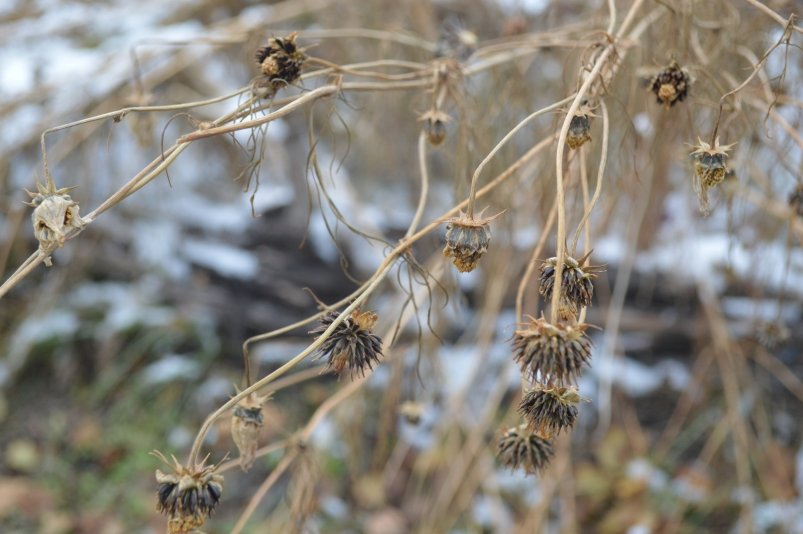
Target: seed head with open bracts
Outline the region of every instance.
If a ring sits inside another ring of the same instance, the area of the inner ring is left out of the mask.
[[[232,437],[240,453],[240,466],[246,472],[253,464],[258,446],[258,437],[264,422],[262,407],[268,398],[252,393],[237,404],[233,411],[231,422]]]
[[[283,38],[270,38],[267,46],[259,48],[256,52],[255,57],[263,77],[255,79],[253,89],[255,94],[264,98],[270,98],[280,89],[297,81],[300,75],[302,67],[307,58],[303,51],[296,46],[297,33],[294,32]]]
[[[161,460],[172,470],[166,474],[156,469],[156,479],[158,484],[157,495],[157,510],[168,517],[168,534],[182,534],[192,532],[204,524],[205,520],[213,514],[221,498],[223,477],[216,472],[220,464],[214,465],[205,465],[205,460],[196,466],[185,467],[173,456],[172,463],[160,452],[154,450],[152,454]]]
[[[575,318],[578,314],[580,308],[591,306],[593,294],[593,279],[596,278],[596,273],[600,271],[600,267],[587,265],[589,254],[577,260],[569,256],[565,257],[562,273],[561,294],[561,315],[563,319]],[[544,261],[541,268],[539,291],[546,299],[551,299],[555,281],[556,266],[558,261],[555,256]]]
[[[361,312],[358,308],[352,312],[350,316],[344,319],[318,349],[318,358],[327,357],[329,368],[339,375],[346,368],[352,378],[356,373],[364,377],[366,369],[372,370],[374,365],[379,363],[382,352],[382,340],[371,331],[377,320],[377,315],[371,311]],[[309,333],[320,335],[332,324],[339,314],[335,312],[331,312],[322,318],[320,325]]]
[[[668,108],[675,105],[678,102],[682,102],[688,95],[688,91],[692,81],[690,76],[676,61],[672,60],[669,65],[657,73],[650,82],[650,90],[655,94],[658,103],[663,105]]]
[[[526,328],[515,332],[513,339],[515,359],[519,364],[523,373],[533,382],[555,383],[565,385],[575,382],[583,367],[589,365],[591,358],[591,343],[584,331],[590,326],[583,323],[574,325],[568,324],[551,324],[543,318],[532,319]]]
[[[526,424],[508,429],[497,442],[497,457],[502,464],[512,469],[522,469],[529,474],[538,474],[546,468],[554,455],[554,451],[550,441],[526,428]]]
[[[458,217],[452,218],[446,221],[446,244],[442,254],[448,257],[452,257],[454,264],[460,272],[470,272],[475,268],[483,254],[487,251],[491,239],[490,222],[497,216],[486,218],[481,214],[475,218],[461,213]]]
[[[587,142],[591,140],[590,131],[590,119],[595,116],[591,109],[587,103],[583,103],[575,113],[570,122],[566,141],[569,147],[573,150],[577,149]]]
[[[79,206],[67,193],[71,188],[56,189],[51,181],[47,185],[37,184],[37,192],[26,191],[31,198],[30,202],[26,204],[34,208],[32,215],[32,222],[35,236],[39,243],[39,249],[48,254],[64,245],[67,232],[72,229],[84,227],[85,222],[79,215]],[[49,256],[45,261],[46,265],[50,265]]]
[[[579,414],[576,406],[582,399],[575,387],[550,387],[537,384],[525,394],[519,404],[518,410],[525,420],[530,430],[550,434],[556,434],[563,430],[573,427]]]
[[[424,131],[430,144],[434,146],[439,146],[444,140],[447,134],[446,125],[450,120],[450,116],[440,110],[431,110],[422,114],[418,120],[424,123]]]
[[[700,204],[700,208],[703,213],[708,214],[708,189],[716,186],[724,180],[728,170],[727,166],[728,152],[734,145],[720,145],[717,137],[713,146],[699,139],[690,155],[694,164],[694,188],[698,195]]]

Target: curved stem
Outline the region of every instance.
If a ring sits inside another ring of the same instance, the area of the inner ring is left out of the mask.
[[[538,259],[541,255],[544,247],[554,224],[557,211],[557,203],[553,203],[552,209],[551,209],[538,242],[534,248],[529,260],[524,274],[517,288],[516,301],[516,320],[522,323],[524,322],[523,313],[523,304],[525,292],[531,278],[539,262]]]

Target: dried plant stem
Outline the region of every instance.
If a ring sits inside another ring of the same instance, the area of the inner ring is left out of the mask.
[[[744,0],[755,7],[786,28],[791,29],[799,33],[803,33],[803,28],[793,25],[797,18],[797,15],[793,14],[787,19],[784,18],[763,3],[757,0]]]
[[[540,258],[543,252],[544,247],[554,224],[557,213],[557,202],[553,204],[538,241],[531,254],[524,274],[518,285],[517,289],[515,305],[516,313],[516,318],[520,323],[524,323],[523,308],[524,297],[530,281],[540,262]]]
[[[248,504],[231,531],[231,534],[239,534],[243,529],[259,505],[259,504],[269,490],[290,466],[300,453],[295,449],[285,454],[276,467],[253,494]]]
[[[607,107],[605,103],[601,100],[600,105],[602,110],[603,126],[603,135],[601,152],[596,184],[593,196],[584,213],[583,217],[577,227],[570,250],[575,252],[582,227],[589,233],[589,222],[590,216],[602,192],[602,186],[607,160],[609,140],[609,117]],[[590,240],[587,233],[585,241],[585,250],[587,253],[590,249]]]
[[[506,134],[493,148],[479,164],[472,176],[470,188],[468,208],[468,217],[473,219],[477,182],[482,171],[503,146],[519,131],[530,122],[536,118],[544,114],[557,109],[572,99],[575,95],[570,95],[562,100],[540,109],[532,113],[521,121]]]
[[[353,75],[353,76],[374,78],[387,81],[394,81],[416,79],[422,78],[429,74],[430,69],[427,64],[404,61],[381,60],[347,65],[340,65],[321,58],[313,57],[308,57],[307,62],[323,65],[325,68],[313,71],[302,77],[304,79],[325,74],[335,73]],[[401,67],[409,69],[413,69],[414,72],[398,74],[390,74],[378,72],[361,70],[365,68],[372,68],[378,66],[388,66]]]

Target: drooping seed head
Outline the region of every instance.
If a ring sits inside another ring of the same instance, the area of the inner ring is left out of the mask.
[[[577,260],[569,256],[565,256],[562,273],[561,294],[561,318],[566,320],[576,318],[581,308],[590,306],[592,301],[594,287],[593,282],[597,272],[601,270],[599,266],[587,265],[588,254],[583,258]],[[551,299],[554,286],[556,269],[558,261],[556,257],[552,257],[543,262],[540,275],[539,292],[547,299]]]
[[[34,231],[34,235],[39,243],[39,248],[42,252],[49,253],[64,245],[67,232],[75,228],[82,228],[86,222],[80,217],[79,206],[67,193],[71,188],[56,189],[52,182],[48,186],[37,183],[37,192],[25,191],[31,198],[30,202],[25,204],[35,208],[32,214],[32,223]],[[49,264],[49,259],[45,262]]]
[[[434,146],[439,146],[445,139],[447,133],[446,124],[452,119],[445,113],[438,110],[429,110],[421,115],[418,120],[424,123],[424,131],[430,144]]]
[[[183,466],[173,455],[171,464],[161,452],[153,451],[152,454],[160,459],[170,468],[171,472],[167,473],[156,470],[157,490],[157,510],[168,517],[168,534],[182,534],[192,532],[203,524],[214,512],[221,498],[223,477],[216,473],[219,465],[205,465],[205,461],[195,466]]]
[[[584,103],[578,109],[572,117],[570,122],[566,140],[567,145],[573,150],[578,148],[587,142],[591,140],[590,131],[590,119],[595,116],[588,104]]]
[[[551,324],[543,318],[532,319],[525,329],[516,331],[513,338],[514,358],[519,363],[522,372],[533,382],[539,381],[564,385],[574,383],[584,367],[590,364],[591,356],[591,343],[585,332],[589,325],[582,323],[573,325],[569,324]]]
[[[475,268],[483,254],[487,251],[491,239],[490,222],[495,217],[485,218],[480,215],[475,218],[469,217],[461,213],[459,216],[446,221],[446,244],[442,254],[452,258],[454,264],[460,272],[470,272]]]
[[[497,457],[502,464],[512,469],[522,469],[529,474],[538,474],[546,468],[554,455],[554,451],[550,441],[527,429],[525,425],[507,429],[497,443]]]
[[[578,410],[576,406],[582,399],[576,387],[552,387],[536,384],[534,388],[526,392],[519,404],[518,410],[525,420],[529,429],[551,435],[574,426],[578,415]]]
[[[233,411],[231,422],[231,434],[240,454],[240,467],[246,472],[253,464],[258,446],[259,433],[264,424],[264,419],[262,407],[268,397],[262,397],[255,393],[251,394],[237,403]]]
[[[675,105],[678,102],[682,102],[687,96],[692,80],[690,76],[676,61],[672,60],[669,65],[656,74],[652,79],[650,85],[650,89],[656,97],[658,103],[663,105],[668,108]]]
[[[718,137],[713,146],[703,141],[698,138],[698,143],[690,154],[694,165],[694,188],[698,195],[701,211],[708,215],[708,190],[720,184],[725,178],[727,170],[728,151],[735,145],[720,145]]]
[[[332,333],[319,348],[317,358],[328,358],[328,368],[340,375],[344,369],[348,371],[349,376],[353,378],[357,374],[364,377],[366,369],[372,370],[374,365],[379,363],[382,352],[382,340],[371,331],[377,320],[377,315],[371,311],[363,312],[356,309],[336,327]],[[309,333],[320,335],[332,324],[339,314],[335,312],[331,312],[322,318],[320,325]]]
[[[262,77],[255,80],[252,85],[252,91],[260,97],[267,98],[274,96],[278,90],[297,81],[307,57],[302,50],[298,48],[296,44],[297,32],[294,32],[283,38],[270,38],[267,45],[258,49],[255,54],[255,58],[260,68]]]

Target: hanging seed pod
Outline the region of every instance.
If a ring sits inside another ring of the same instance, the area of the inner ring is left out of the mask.
[[[447,132],[446,125],[451,119],[447,114],[439,110],[431,110],[422,114],[418,120],[424,123],[424,131],[430,144],[434,146],[439,146],[445,139]]]
[[[538,474],[546,468],[554,455],[554,451],[551,442],[526,428],[525,424],[507,430],[499,440],[497,444],[497,457],[503,465],[512,469],[522,469],[529,474]]]
[[[562,273],[561,294],[561,318],[565,320],[573,319],[578,316],[580,308],[591,306],[593,294],[593,279],[596,278],[596,273],[601,271],[600,266],[591,266],[586,264],[591,252],[578,260],[569,256],[565,256]],[[555,280],[555,274],[558,260],[555,256],[543,262],[541,269],[539,284],[539,293],[547,299],[551,299]]]
[[[374,312],[361,312],[359,308],[353,311],[349,317],[342,321],[329,337],[324,342],[318,350],[317,358],[328,358],[328,368],[340,375],[343,370],[347,368],[349,376],[353,378],[355,374],[365,376],[366,369],[373,370],[373,365],[379,363],[382,352],[382,340],[371,331],[378,318]],[[331,312],[321,319],[321,324],[309,334],[321,334],[332,324],[339,314],[335,312]]]
[[[590,131],[590,119],[595,116],[588,105],[585,103],[580,106],[571,119],[567,136],[566,141],[570,149],[574,150],[580,147],[587,142],[591,140]]]
[[[537,383],[534,388],[527,392],[523,397],[519,405],[518,410],[525,420],[530,430],[544,432],[551,435],[574,426],[578,415],[578,410],[576,406],[582,399],[576,387],[548,387]]]
[[[590,364],[591,356],[591,343],[584,331],[590,326],[583,323],[574,325],[564,324],[553,325],[542,318],[532,319],[526,329],[516,331],[513,338],[514,358],[519,364],[523,373],[533,382],[541,381],[550,382],[555,381],[561,385],[575,382],[583,367]]]
[[[424,413],[424,407],[420,402],[412,401],[404,401],[399,407],[399,413],[410,425],[417,425],[420,423]]]
[[[297,81],[307,57],[302,50],[298,48],[296,44],[297,32],[293,32],[284,38],[269,38],[268,45],[258,49],[255,54],[255,58],[262,74],[262,78],[258,78],[253,82],[252,90],[255,94],[263,98],[270,98],[280,89]]]
[[[80,217],[79,206],[67,193],[71,188],[56,189],[53,183],[49,182],[47,186],[37,183],[37,192],[25,191],[31,197],[31,201],[25,204],[35,208],[32,214],[32,222],[35,236],[39,243],[39,250],[49,255],[44,261],[47,266],[52,265],[49,254],[65,244],[67,231],[77,228],[82,228],[86,222]]]
[[[243,471],[247,471],[253,464],[258,446],[259,433],[264,424],[264,419],[262,407],[267,398],[252,393],[244,399],[238,402],[233,411],[231,422],[231,429],[232,437],[240,453],[240,465]]]
[[[476,218],[468,217],[461,212],[459,216],[446,221],[446,244],[442,254],[448,257],[452,257],[454,264],[460,272],[470,272],[475,268],[483,254],[487,251],[491,239],[490,222],[499,215],[488,218],[482,217],[482,213]]]
[[[790,195],[788,201],[790,207],[793,211],[798,217],[803,217],[803,184],[799,184],[796,188]]]
[[[172,470],[166,474],[156,469],[156,479],[158,484],[157,495],[157,510],[168,517],[168,534],[179,534],[190,533],[204,524],[205,520],[213,514],[221,498],[223,477],[215,472],[221,464],[205,466],[205,460],[199,465],[185,467],[172,455],[172,463],[160,452],[154,450],[152,454],[161,460]]]
[[[694,163],[694,188],[698,195],[701,212],[707,215],[709,211],[708,202],[708,190],[720,184],[724,179],[728,170],[727,166],[728,152],[734,145],[720,145],[718,137],[712,146],[698,138],[698,143],[690,154]]]
[[[656,97],[657,103],[662,104],[667,108],[673,106],[678,102],[682,102],[688,95],[688,91],[692,81],[690,75],[673,59],[669,65],[656,74],[652,79],[650,83],[650,89]]]

